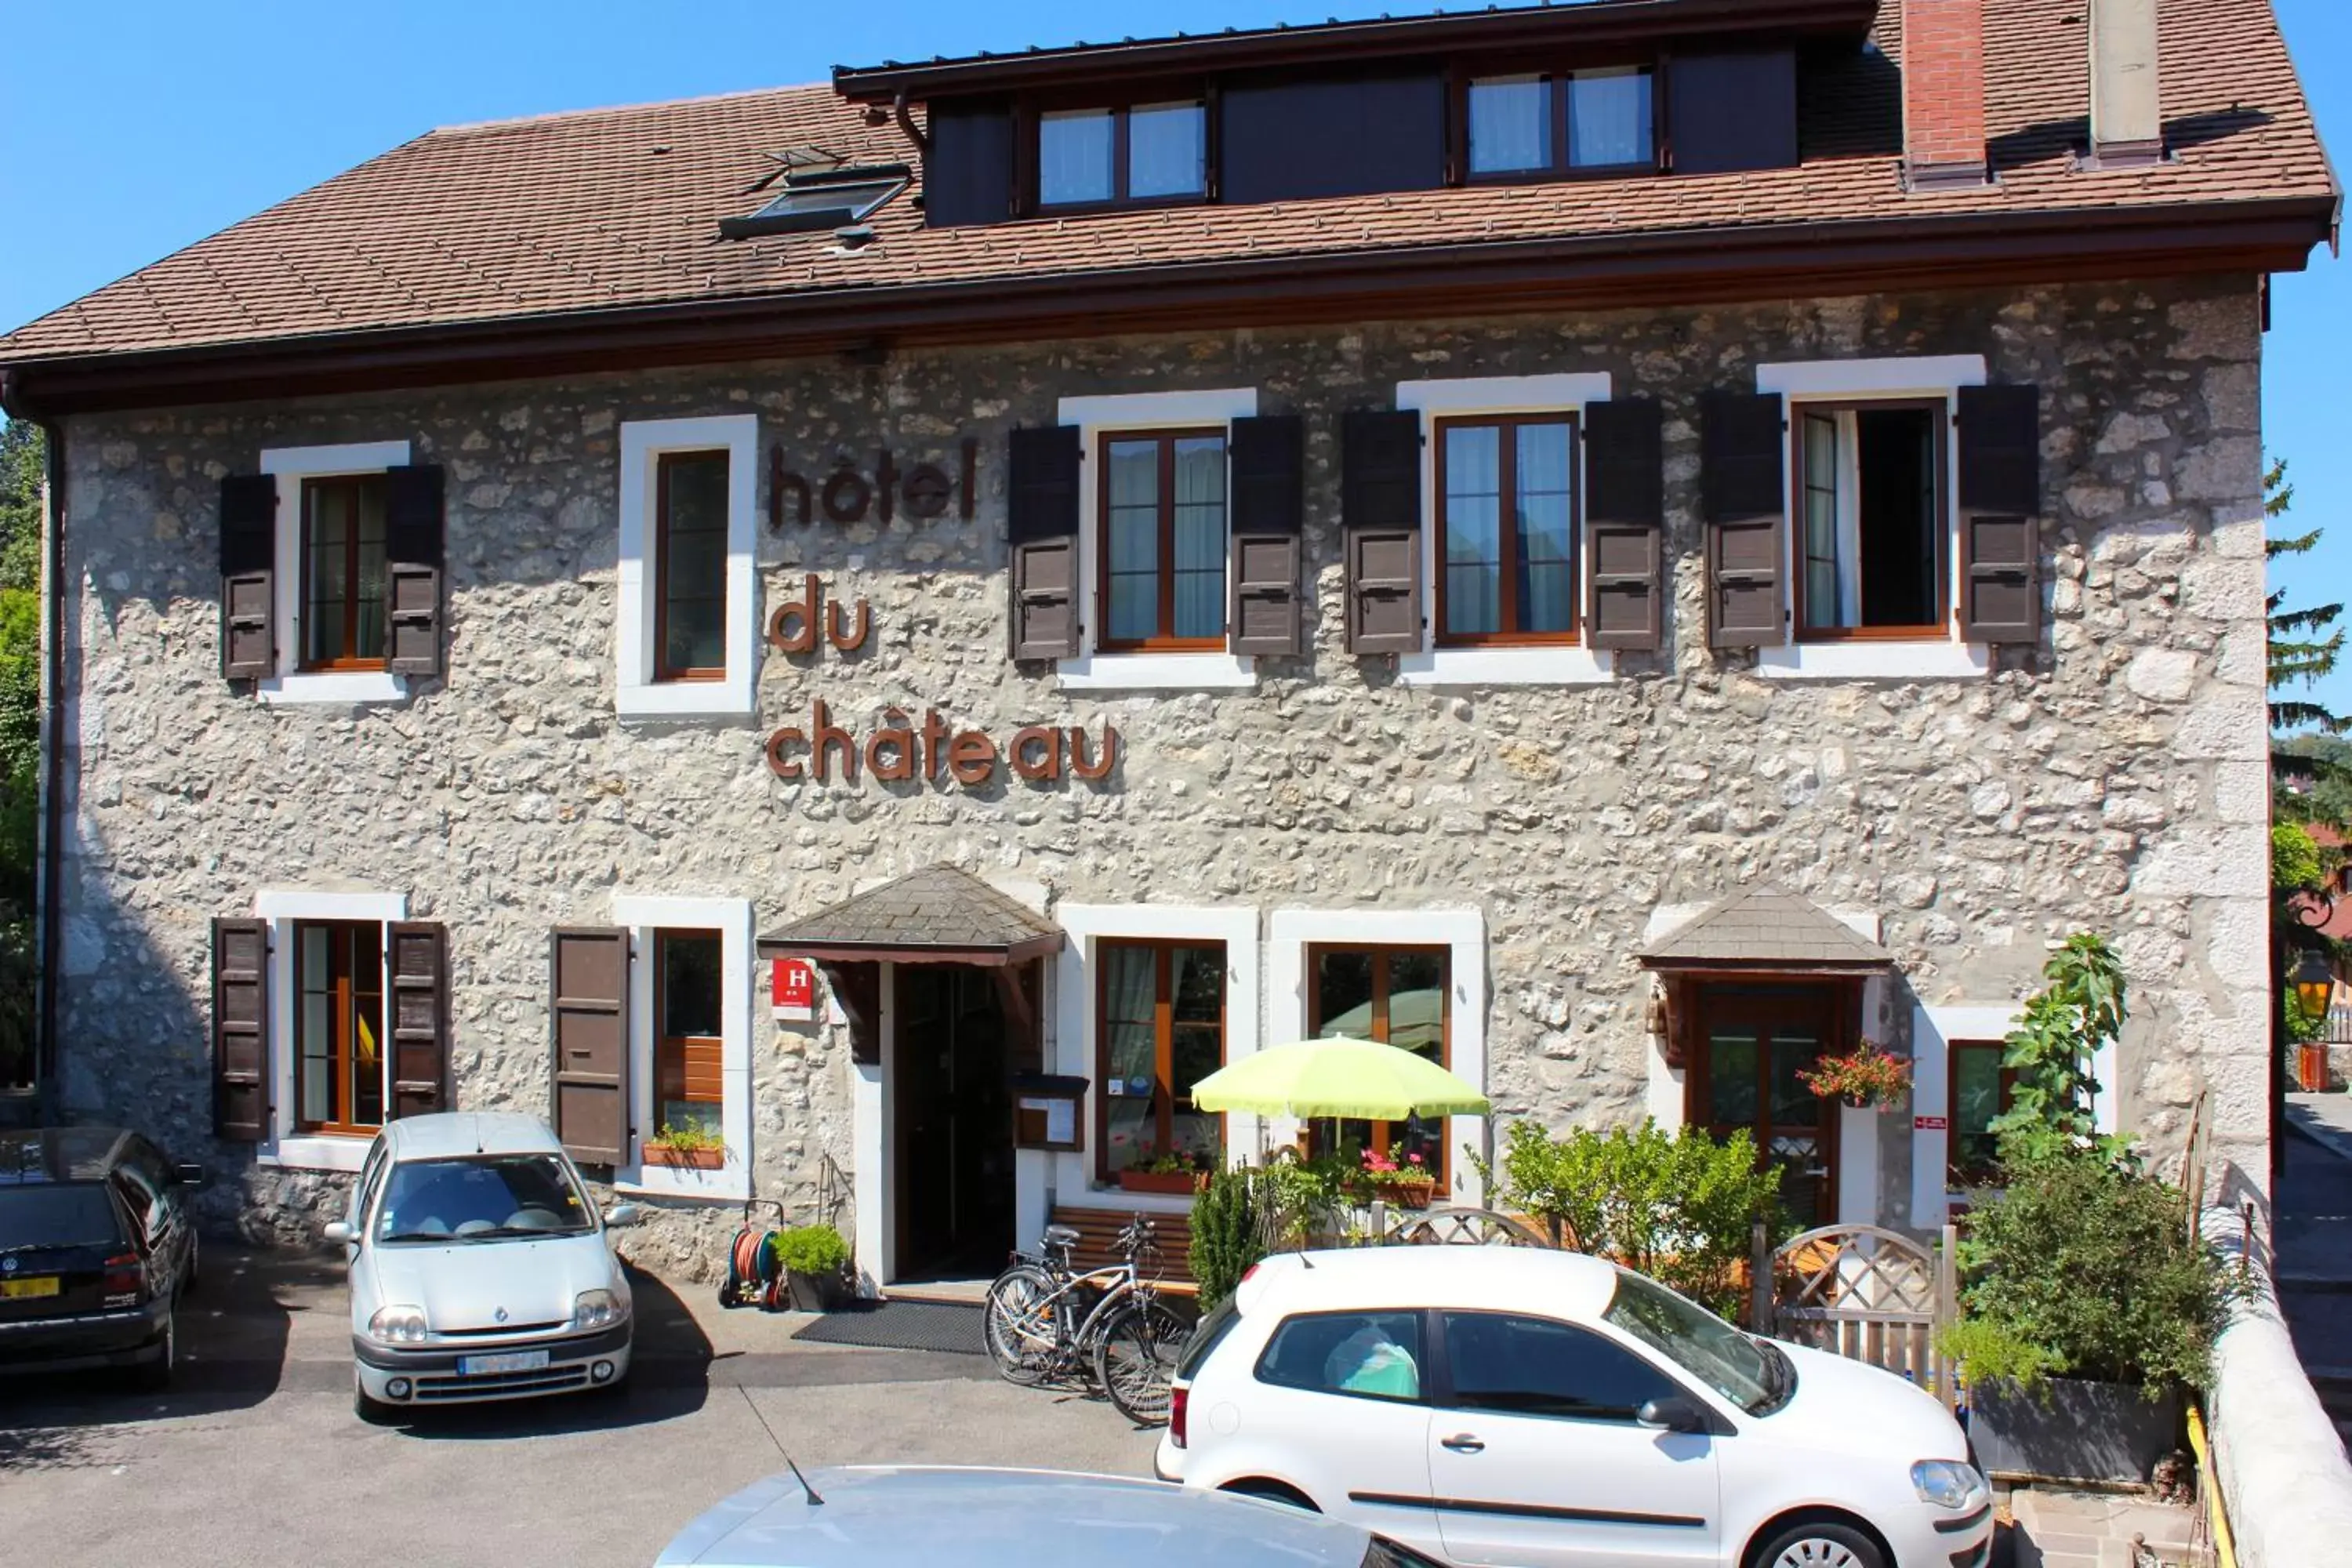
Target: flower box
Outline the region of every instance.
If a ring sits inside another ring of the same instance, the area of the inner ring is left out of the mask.
[[[661,1143],[645,1144],[645,1161],[646,1164],[675,1169],[718,1170],[723,1167],[725,1157],[723,1146],[682,1149]]]
[[[1190,1196],[1206,1187],[1208,1173],[1190,1171],[1170,1172],[1150,1172],[1129,1168],[1118,1172],[1118,1184],[1124,1191]]]
[[[1421,1210],[1429,1207],[1436,1194],[1436,1183],[1433,1178],[1415,1181],[1399,1181],[1381,1184],[1373,1188],[1373,1195],[1380,1201],[1402,1209]]]

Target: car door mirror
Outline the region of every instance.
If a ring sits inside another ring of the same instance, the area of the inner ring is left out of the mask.
[[[603,1219],[606,1228],[623,1228],[638,1225],[644,1219],[644,1211],[636,1205],[625,1202],[617,1204],[604,1213]]]
[[[356,1235],[352,1226],[346,1221],[338,1220],[326,1223],[322,1229],[323,1239],[329,1244],[341,1245],[350,1245],[355,1242]]]
[[[203,1166],[194,1163],[183,1163],[173,1167],[173,1175],[176,1184],[195,1189],[203,1189],[209,1186],[211,1179],[210,1173]]]
[[[1648,1401],[1637,1411],[1637,1419],[1642,1425],[1676,1433],[1696,1433],[1707,1431],[1710,1425],[1705,1412],[1687,1397],[1667,1396]]]

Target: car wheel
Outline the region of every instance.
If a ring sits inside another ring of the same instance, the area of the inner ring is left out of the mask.
[[[400,1415],[396,1406],[371,1398],[355,1373],[353,1389],[353,1413],[360,1421],[372,1426],[384,1426],[393,1424]]]
[[[1887,1568],[1886,1561],[1877,1545],[1864,1532],[1846,1524],[1826,1521],[1800,1523],[1777,1532],[1752,1560],[1756,1568]]]
[[[133,1375],[135,1386],[147,1392],[159,1392],[170,1386],[174,1372],[176,1358],[176,1310],[166,1310],[159,1353],[154,1361],[139,1365]]]

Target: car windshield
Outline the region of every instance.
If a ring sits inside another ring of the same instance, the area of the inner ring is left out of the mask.
[[[121,1239],[119,1216],[102,1184],[45,1184],[0,1188],[0,1253],[40,1248],[116,1245]]]
[[[1641,1275],[1620,1269],[1615,1294],[1602,1319],[1640,1340],[1751,1414],[1762,1414],[1782,1403],[1785,1368],[1757,1342],[1698,1305]]]
[[[488,1154],[400,1162],[393,1167],[376,1221],[376,1239],[383,1243],[485,1241],[583,1233],[593,1228],[593,1213],[562,1161],[551,1154]]]

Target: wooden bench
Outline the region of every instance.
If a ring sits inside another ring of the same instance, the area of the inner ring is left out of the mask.
[[[1137,1211],[1056,1206],[1051,1215],[1052,1223],[1067,1226],[1079,1232],[1079,1239],[1071,1251],[1072,1266],[1081,1271],[1106,1267],[1122,1261],[1115,1244],[1118,1234]],[[1150,1212],[1145,1215],[1156,1226],[1156,1243],[1160,1251],[1159,1282],[1169,1293],[1197,1294],[1189,1266],[1189,1216],[1183,1214]]]

